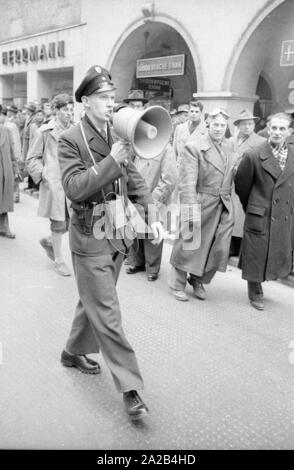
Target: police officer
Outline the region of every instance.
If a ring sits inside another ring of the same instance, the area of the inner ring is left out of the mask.
[[[126,409],[131,418],[137,419],[147,414],[148,410],[137,391],[143,389],[143,382],[135,354],[123,331],[120,308],[115,285],[118,277],[126,248],[130,243],[127,237],[123,238],[117,235],[118,231],[121,235],[121,222],[110,236],[108,223],[103,226],[104,219],[99,208],[106,201],[105,207],[116,206],[116,210],[120,211],[124,205],[127,196],[135,203],[142,204],[146,211],[148,207],[150,225],[156,242],[160,244],[163,234],[163,226],[156,220],[157,214],[149,189],[131,161],[131,151],[128,143],[120,141],[113,144],[109,123],[112,115],[115,99],[115,88],[108,71],[100,66],[91,66],[75,93],[76,101],[83,103],[85,114],[78,125],[65,132],[60,138],[58,151],[63,187],[67,197],[72,201],[73,213],[71,219],[69,233],[73,264],[80,299],[78,303],[70,334],[66,346],[61,355],[61,361],[64,366],[76,367],[83,373],[97,374],[101,371],[99,364],[85,355],[101,351],[112,375],[117,391],[122,393]],[[119,213],[116,218],[122,221],[124,214]]]

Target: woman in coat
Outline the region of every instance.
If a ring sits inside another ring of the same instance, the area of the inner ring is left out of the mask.
[[[232,144],[224,138],[227,126],[228,114],[220,108],[210,114],[208,135],[197,142],[190,142],[186,144],[179,174],[180,216],[181,230],[179,236],[175,241],[170,261],[172,265],[170,282],[169,284],[176,299],[186,301],[188,297],[184,291],[188,273],[191,273],[188,281],[193,287],[195,296],[203,300],[207,297],[202,283],[209,283],[213,277],[216,271],[225,271],[228,260],[230,243],[234,220],[233,207],[231,197],[233,178],[237,156],[233,152]],[[187,234],[191,225],[197,229],[192,228],[192,242],[188,240]],[[197,235],[201,237],[197,247]]]
[[[0,126],[0,235],[9,238],[15,238],[15,235],[10,230],[8,217],[8,213],[13,211],[14,181],[14,174],[17,173],[17,165],[13,151],[13,147],[8,129],[3,125],[5,117],[1,113]]]
[[[51,223],[51,230],[52,242],[46,238],[39,240],[50,259],[54,260],[54,270],[60,275],[69,277],[70,273],[62,258],[62,235],[68,230],[68,215],[65,194],[62,187],[60,169],[57,154],[57,149],[58,139],[65,129],[69,128],[72,115],[72,101],[68,94],[61,94],[54,97],[53,104],[56,110],[56,115],[53,120],[37,129],[34,141],[28,152],[27,161],[28,170],[33,179],[36,184],[40,183],[39,194],[39,204],[38,215],[50,219]]]

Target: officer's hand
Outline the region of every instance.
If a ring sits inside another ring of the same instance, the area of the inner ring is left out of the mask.
[[[114,143],[111,150],[111,154],[115,161],[119,164],[121,164],[127,161],[131,158],[131,148],[129,142],[125,141],[119,141],[115,143]]]
[[[154,238],[151,243],[154,244],[158,244],[163,240],[164,236],[164,230],[162,225],[161,222],[154,222],[151,226]]]

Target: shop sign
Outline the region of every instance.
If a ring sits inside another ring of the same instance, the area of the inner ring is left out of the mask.
[[[2,52],[2,65],[12,65],[16,64],[32,62],[43,61],[50,59],[54,59],[58,57],[65,57],[65,41],[61,40],[63,41],[52,42],[48,44],[37,45],[28,47],[24,47],[19,49],[14,49],[7,51]]]
[[[154,77],[167,76],[184,75],[185,57],[184,53],[179,55],[168,56],[146,59],[141,59],[137,60],[136,75],[137,78]]]
[[[138,88],[142,90],[148,91],[152,91],[169,92],[170,90],[170,79],[150,78],[142,78],[138,79]]]
[[[281,53],[280,66],[294,66],[294,40],[287,40],[282,42],[282,48]]]

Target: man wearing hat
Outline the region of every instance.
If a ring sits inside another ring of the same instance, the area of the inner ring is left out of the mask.
[[[263,143],[266,139],[254,132],[256,123],[259,121],[259,118],[253,115],[252,112],[247,109],[243,109],[239,114],[233,124],[237,126],[238,130],[237,134],[231,138],[234,150],[241,160],[244,153],[254,148]],[[234,190],[232,191],[232,197],[235,214],[235,219],[231,242],[230,253],[231,256],[238,256],[240,248],[241,241],[243,234],[243,230],[245,215],[239,199]]]
[[[59,141],[58,152],[63,187],[66,195],[70,200],[73,211],[70,223],[69,236],[74,270],[80,298],[77,307],[69,337],[61,356],[62,365],[78,368],[83,373],[100,374],[100,365],[85,355],[101,351],[112,375],[117,390],[121,393],[129,416],[134,419],[142,418],[149,410],[136,391],[143,389],[143,382],[135,354],[123,331],[120,308],[115,285],[118,277],[126,248],[130,244],[125,234],[125,202],[127,194],[133,202],[142,204],[145,210],[149,210],[150,224],[156,242],[160,244],[163,234],[162,224],[155,222],[157,213],[150,192],[145,182],[130,160],[131,153],[128,143],[120,141],[113,144],[109,123],[111,118],[115,101],[115,87],[107,70],[97,65],[90,67],[75,94],[76,101],[83,104],[85,114],[78,125],[64,132]],[[110,215],[114,221],[112,225],[108,223]]]
[[[123,100],[130,107],[134,109],[140,110],[144,110],[144,106],[148,101],[148,100],[144,98],[144,92],[141,90],[130,90],[129,94],[127,99]]]
[[[192,140],[195,141],[201,136],[207,134],[207,129],[205,124],[203,120],[203,104],[199,101],[191,101],[189,106],[187,105],[183,105],[179,106],[177,113],[185,111],[184,110],[183,106],[185,106],[188,113],[188,120],[182,123],[177,125],[174,133],[174,137],[173,146],[178,166],[180,165],[184,150],[184,146],[187,142]]]

